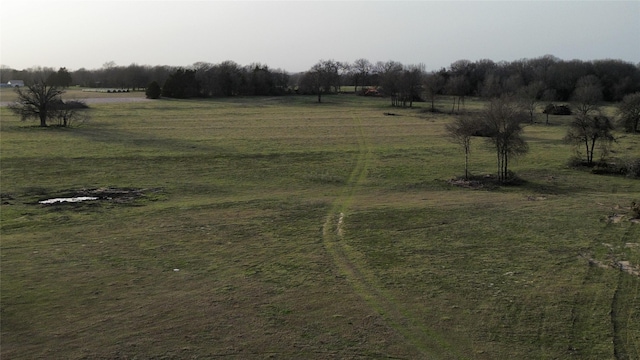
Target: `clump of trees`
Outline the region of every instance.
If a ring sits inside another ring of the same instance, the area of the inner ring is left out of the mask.
[[[576,146],[576,152],[579,156],[584,156],[584,162],[589,166],[594,165],[594,155],[598,145],[603,158],[608,154],[609,146],[615,139],[612,134],[613,124],[609,118],[600,114],[578,114],[570,124],[567,133],[565,137],[565,141]],[[584,153],[580,150],[584,148]]]
[[[164,80],[155,80],[150,82],[146,90],[148,98],[158,98],[156,84],[161,87],[161,95],[165,97],[176,98],[247,96],[264,95],[285,95],[288,91],[288,74],[280,70],[272,70],[267,65],[255,64],[243,67],[229,60],[219,64],[197,63],[190,68],[177,68],[168,73]]]
[[[447,133],[452,140],[462,146],[465,156],[465,179],[469,179],[468,166],[471,138],[480,135],[487,138],[487,143],[496,151],[497,173],[497,180],[504,183],[512,180],[513,175],[509,168],[509,161],[514,157],[520,156],[528,152],[528,146],[523,137],[523,125],[528,119],[527,113],[521,102],[512,97],[503,96],[499,98],[493,98],[479,114],[470,114],[456,117],[453,122],[446,125]]]
[[[198,96],[209,97],[229,96],[276,95],[295,93],[317,94],[320,90],[324,94],[340,92],[342,86],[354,86],[356,92],[363,93],[365,89],[371,87],[389,98],[393,106],[412,106],[412,101],[426,99],[432,101],[432,111],[435,111],[434,100],[436,96],[451,96],[453,103],[450,111],[459,112],[464,106],[464,98],[470,96],[492,98],[508,95],[515,95],[531,105],[537,102],[570,102],[578,92],[584,95],[591,93],[608,102],[620,102],[627,95],[640,92],[640,66],[620,60],[610,59],[588,61],[576,60],[565,61],[550,55],[535,58],[496,62],[488,59],[473,61],[464,59],[453,62],[449,67],[427,72],[423,65],[407,65],[396,61],[374,62],[361,58],[354,61],[321,60],[307,71],[300,73],[292,73],[257,63],[242,66],[232,61],[227,61],[217,64],[202,62],[180,67],[138,65],[119,66],[112,62],[108,62],[98,69],[90,70],[83,68],[73,71],[63,70],[57,76],[62,86],[78,85],[84,87],[94,87],[132,89],[144,89],[155,80],[162,89],[166,81],[178,71],[195,71],[195,78],[199,86]],[[19,70],[3,67],[0,72],[1,81],[27,78],[33,69]],[[320,88],[313,81],[319,66],[327,68],[329,77]],[[530,111],[530,122],[533,117]]]
[[[165,82],[161,92],[162,96],[181,99],[197,97],[201,94],[200,84],[196,79],[196,70],[191,70],[179,69],[172,73]]]
[[[445,126],[448,135],[452,142],[454,142],[461,146],[464,152],[464,179],[469,181],[469,157],[471,149],[471,138],[476,135],[480,129],[480,125],[476,118],[467,115],[465,116],[461,116],[455,117],[453,121]]]
[[[321,60],[301,77],[299,87],[299,91],[306,93],[317,95],[317,100],[319,104],[322,100],[322,94],[335,93],[340,92],[340,83],[341,73],[345,68],[343,64],[334,60]]]
[[[87,115],[81,111],[87,108],[86,104],[81,101],[74,101],[64,102],[61,97],[65,92],[65,89],[68,83],[67,72],[65,68],[61,68],[58,72],[42,71],[31,75],[27,80],[24,87],[15,88],[17,99],[8,106],[11,111],[20,117],[23,122],[29,119],[34,119],[39,120],[40,127],[47,127],[49,121],[58,121],[57,125],[66,127],[76,122],[87,120]]]

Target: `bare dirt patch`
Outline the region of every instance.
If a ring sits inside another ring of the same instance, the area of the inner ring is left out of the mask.
[[[608,255],[606,256],[606,260],[601,260],[595,259],[591,254],[581,254],[580,256],[588,261],[589,266],[593,266],[605,269],[611,269],[618,270],[633,276],[640,276],[640,265],[634,264],[627,260],[621,260],[627,257],[621,250],[624,249],[628,249],[632,251],[637,251],[640,247],[640,243],[631,243],[629,242],[624,244],[621,248],[608,243],[602,243],[602,245],[608,249]]]
[[[586,258],[590,266],[594,266],[605,269],[615,269],[627,273],[627,274],[640,277],[640,266],[636,266],[632,264],[628,261],[620,261],[613,258],[606,262],[600,261],[588,256],[582,256]]]

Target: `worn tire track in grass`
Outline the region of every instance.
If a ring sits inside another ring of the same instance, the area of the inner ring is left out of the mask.
[[[640,333],[637,328],[638,320],[639,316],[638,311],[640,308],[638,281],[632,276],[620,271],[616,288],[612,299],[611,310],[611,319],[613,330],[613,343],[615,359],[622,360],[640,358]]]
[[[351,285],[356,293],[364,299],[370,307],[380,314],[387,324],[400,334],[410,345],[427,358],[431,359],[446,358],[462,358],[462,356],[436,333],[418,322],[408,309],[400,304],[380,286],[372,272],[367,269],[361,254],[350,245],[343,236],[345,219],[346,215],[355,195],[365,180],[372,157],[372,153],[360,119],[354,119],[358,146],[357,161],[340,196],[334,202],[327,216],[322,229],[323,243],[339,272],[344,276]]]

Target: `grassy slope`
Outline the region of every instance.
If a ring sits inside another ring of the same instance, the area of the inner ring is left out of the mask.
[[[640,355],[639,278],[618,271],[589,265],[588,257],[606,264],[612,257],[640,264],[640,248],[626,243],[639,243],[640,227],[627,221],[609,225],[604,219],[614,213],[628,214],[629,202],[640,197],[639,181],[618,177],[598,176],[565,168],[571,149],[561,143],[563,118],[552,119],[554,126],[533,125],[525,130],[532,152],[511,166],[527,183],[522,186],[485,190],[454,189],[445,180],[462,172],[462,153],[442,136],[448,115],[421,114],[413,110],[392,110],[401,116],[388,117],[387,100],[335,95],[316,105],[313,97],[180,101],[94,105],[91,123],[76,129],[41,129],[25,125],[1,108],[2,222],[2,358],[61,357],[211,357],[262,358],[269,355],[285,358],[567,358],[635,358]],[[148,189],[145,197],[129,204],[106,203],[42,206],[33,203],[73,188],[124,187]],[[470,166],[475,175],[494,172],[493,154],[479,141],[475,141]],[[625,137],[617,148],[640,156],[637,137]]]

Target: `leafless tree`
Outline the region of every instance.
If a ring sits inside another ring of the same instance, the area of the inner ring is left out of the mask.
[[[445,91],[449,94],[454,96],[453,101],[452,109],[451,113],[456,112],[456,99],[457,101],[457,112],[460,112],[460,107],[461,101],[464,105],[464,98],[469,90],[469,82],[467,78],[463,75],[457,75],[448,79],[448,80],[445,86]]]
[[[502,182],[508,180],[509,174],[508,162],[512,157],[522,155],[528,152],[528,146],[522,135],[523,129],[522,124],[527,120],[527,116],[521,105],[515,98],[504,96],[500,98],[495,98],[490,101],[480,115],[481,127],[481,131],[489,137],[489,142],[496,150],[497,159],[498,179]]]
[[[435,110],[435,99],[437,95],[441,92],[444,87],[446,80],[441,74],[437,73],[433,73],[425,76],[424,87],[425,93],[427,98],[431,103],[431,111],[434,112]]]
[[[339,62],[332,60],[321,60],[313,66],[307,73],[305,77],[307,82],[313,89],[313,91],[317,93],[319,104],[323,93],[328,93],[339,88],[340,78],[339,73],[341,66]]]
[[[385,62],[380,62],[376,63],[375,70],[376,73],[379,77],[383,93],[391,98],[391,105],[395,107],[398,103],[398,96],[400,89],[400,80],[403,70],[403,66],[401,63],[394,61],[389,61]]]
[[[544,90],[544,84],[541,82],[533,82],[526,86],[520,88],[518,92],[518,96],[522,102],[527,112],[529,113],[530,123],[534,123],[535,112],[538,102],[541,97]]]
[[[465,156],[465,164],[464,166],[465,180],[468,180],[469,176],[468,166],[469,162],[469,156],[471,148],[471,140],[478,130],[478,120],[468,115],[464,115],[462,116],[458,116],[454,118],[453,122],[449,123],[445,126],[448,135],[451,140],[452,141],[458,144],[463,148]]]
[[[601,115],[586,115],[582,113],[577,115],[569,126],[567,133],[564,139],[567,142],[575,145],[578,153],[580,153],[579,148],[584,146],[587,165],[592,165],[595,151],[596,145],[602,145],[603,149],[607,149],[607,145],[616,140],[611,133],[614,127],[611,121],[608,117]]]
[[[57,105],[62,102],[61,95],[65,92],[63,88],[58,86],[49,84],[46,80],[45,74],[41,74],[28,83],[22,88],[15,88],[18,99],[9,105],[9,109],[24,121],[30,119],[39,119],[41,127],[46,127],[49,119],[53,117],[54,113],[57,109]]]
[[[634,133],[640,131],[640,91],[635,93],[626,95],[623,99],[618,105],[617,113],[620,118],[620,122],[623,127],[627,132]]]
[[[350,71],[355,87],[355,92],[357,93],[359,84],[362,88],[362,86],[367,85],[367,81],[373,69],[373,65],[367,59],[361,58],[355,61],[350,67]]]

